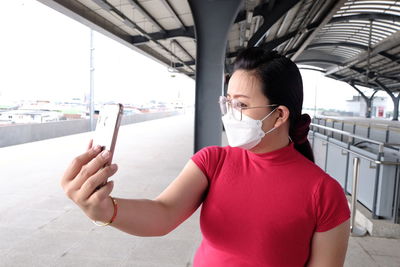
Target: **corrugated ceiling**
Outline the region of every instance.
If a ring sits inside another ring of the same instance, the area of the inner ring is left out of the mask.
[[[231,29],[227,46],[226,65],[228,69],[240,49],[247,46],[260,45],[268,49],[274,49],[286,55],[300,65],[306,65],[321,69],[327,76],[356,85],[363,85],[378,90],[389,90],[389,92],[400,92],[400,1],[378,1],[368,0],[360,1],[338,0],[267,1],[246,0]],[[192,15],[187,0],[38,0],[106,34],[138,51],[147,55],[177,71],[184,73],[189,76],[195,76],[196,45]]]

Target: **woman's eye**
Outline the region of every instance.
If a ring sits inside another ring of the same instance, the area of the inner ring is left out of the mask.
[[[248,106],[245,104],[240,102],[239,105],[241,108],[245,108]]]

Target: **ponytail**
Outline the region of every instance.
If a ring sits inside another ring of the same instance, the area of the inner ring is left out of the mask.
[[[296,150],[311,161],[314,162],[314,157],[312,149],[308,139],[308,134],[310,127],[311,119],[309,115],[307,114],[302,114],[298,120],[294,121],[293,126],[293,128],[291,125],[290,129],[289,134],[294,143],[294,146]]]

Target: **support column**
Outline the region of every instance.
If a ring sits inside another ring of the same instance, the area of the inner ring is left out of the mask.
[[[349,83],[362,97],[365,101],[366,102],[367,108],[365,115],[366,118],[371,118],[372,104],[374,96],[378,91],[379,90],[375,90],[373,94],[369,97],[367,96],[360,90],[353,84],[355,83]]]
[[[400,92],[397,96],[397,97],[394,95],[392,91],[391,91],[383,84],[377,79],[374,81],[391,97],[394,105],[393,116],[392,120],[394,121],[398,121],[399,111],[399,106],[400,96]]]
[[[400,92],[397,97],[393,98],[392,98],[394,105],[393,119],[391,120],[398,121],[399,111],[400,94]]]
[[[243,0],[210,0],[206,1],[202,0],[188,0],[189,5],[193,15],[195,30],[197,52],[196,53],[196,88],[195,111],[195,125],[194,148],[195,152],[206,146],[221,144],[221,138],[222,126],[221,115],[218,103],[218,97],[223,94],[224,66],[225,49],[229,31],[235,19]]]

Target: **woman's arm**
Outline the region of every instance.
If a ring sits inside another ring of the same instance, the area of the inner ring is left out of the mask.
[[[175,180],[154,200],[142,199],[120,199],[116,198],[118,205],[118,213],[114,222],[110,225],[131,234],[141,236],[159,236],[167,234],[192,214],[199,206],[202,202],[204,193],[208,186],[208,180],[199,168],[190,160]],[[112,165],[103,169],[102,167],[109,157],[104,157],[98,148],[90,148],[88,151],[74,159],[66,171],[61,181],[61,184],[68,197],[74,201],[86,214],[90,219],[98,221],[107,222],[111,219],[114,209],[110,194],[113,188],[113,182],[109,182],[98,190],[95,189],[103,183],[116,172],[116,165]]]
[[[307,267],[341,267],[344,265],[350,232],[350,221],[348,220],[338,226],[332,229],[325,232],[315,232],[312,240],[311,251],[311,255]]]
[[[115,221],[111,225],[130,234],[141,236],[161,236],[169,233],[196,211],[202,202],[204,193],[208,186],[208,182],[206,177],[193,161],[190,160],[183,169],[176,179],[154,200],[142,199],[117,199],[121,208]]]

